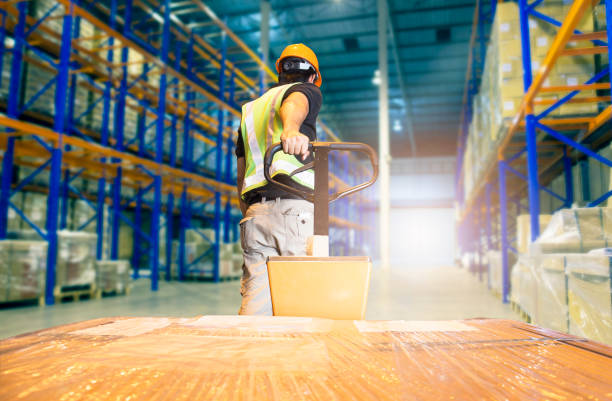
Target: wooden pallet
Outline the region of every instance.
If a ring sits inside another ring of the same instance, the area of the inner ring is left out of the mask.
[[[86,299],[97,299],[100,297],[100,293],[97,290],[95,284],[86,284],[88,285],[68,286],[59,286],[55,287],[54,291],[54,295],[56,303],[59,303],[65,300],[78,301]]]
[[[0,309],[34,305],[43,306],[45,305],[45,299],[44,294],[36,298],[27,298],[16,300],[4,301],[0,301]]]
[[[99,298],[113,296],[117,296],[121,295],[126,296],[130,294],[131,290],[131,286],[126,286],[124,290],[123,291],[119,291],[115,289],[110,290],[102,289],[101,288],[97,290],[97,293],[96,298]]]

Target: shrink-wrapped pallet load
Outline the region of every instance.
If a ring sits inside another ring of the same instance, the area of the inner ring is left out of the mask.
[[[563,209],[554,214],[546,228],[541,234],[534,246],[538,253],[584,253],[594,249],[607,247],[612,239],[612,208],[590,207],[592,208],[585,208]]]
[[[512,268],[511,275],[511,300],[521,308],[523,312],[531,318],[535,316],[537,305],[536,306],[537,294],[537,281],[534,258],[527,255],[519,255],[518,259]]]
[[[535,310],[532,316],[532,323],[555,330],[564,332],[568,332],[568,316],[567,287],[565,269],[565,255],[561,254],[541,254],[531,258],[534,263],[530,266],[533,270],[532,276],[535,280]]]
[[[488,278],[491,290],[497,295],[501,295],[503,293],[502,284],[502,256],[501,251],[495,250],[489,250],[487,253],[488,264],[489,268],[488,272]]]
[[[100,261],[96,261],[96,280],[98,290],[104,293],[117,293],[128,294],[131,284],[131,267],[129,261],[125,260],[102,260]]]
[[[66,231],[58,231],[58,246],[56,270],[56,290],[61,291],[63,287],[87,287],[93,290],[95,287],[96,272],[95,267],[97,235],[89,233]]]
[[[40,304],[42,302],[45,286],[45,279],[47,260],[47,243],[42,241],[12,240],[4,240],[0,242],[0,303],[34,299],[39,299]]]
[[[529,249],[531,241],[531,222],[529,214],[525,214],[517,216],[517,251],[521,254],[525,254],[529,253]],[[550,221],[553,215],[540,215],[539,218],[540,231],[542,231],[546,228]]]
[[[588,254],[582,254],[566,255],[566,269],[568,278],[569,324],[569,333],[574,334],[612,345],[612,267],[610,253],[610,249],[606,250],[593,251]]]
[[[0,399],[92,399],[183,400],[268,400],[333,401],[342,400],[385,401],[411,399],[420,400],[600,400],[609,399],[612,376],[610,369],[611,348],[575,337],[510,320],[475,319],[464,321],[344,321],[308,318],[255,316],[203,316],[191,318],[105,318],[56,327],[0,341],[0,376],[7,385],[0,386]]]

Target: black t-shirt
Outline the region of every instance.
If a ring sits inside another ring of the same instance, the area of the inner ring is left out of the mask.
[[[316,141],[316,121],[322,102],[322,95],[320,89],[315,85],[311,83],[299,83],[289,88],[285,93],[282,100],[283,102],[291,93],[298,92],[303,93],[308,100],[309,106],[309,111],[305,119],[300,128],[300,132],[306,135],[310,141]],[[247,204],[256,202],[263,197],[270,199],[278,197],[291,198],[298,198],[297,196],[290,194],[279,188],[273,188],[268,184],[260,188],[248,192],[245,196]],[[245,157],[245,150],[241,130],[239,127],[235,153],[237,158]],[[283,179],[279,177],[278,180],[295,187],[302,187],[290,179]],[[312,154],[302,163],[306,164],[312,161]]]

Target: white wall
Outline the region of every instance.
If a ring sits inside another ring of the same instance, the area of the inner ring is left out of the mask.
[[[455,238],[454,213],[452,206],[454,195],[454,158],[418,158],[414,159],[400,159],[392,161],[391,192],[391,217],[390,230],[391,264],[397,268],[405,268],[449,265],[453,263]]]

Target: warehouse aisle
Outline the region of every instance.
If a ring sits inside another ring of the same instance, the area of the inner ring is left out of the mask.
[[[151,293],[148,280],[137,280],[129,297],[109,297],[98,300],[64,303],[49,307],[25,307],[0,310],[0,339],[6,337],[67,323],[109,316],[180,316],[187,317],[205,314],[236,314],[240,304],[239,281],[216,283],[197,283],[161,282],[159,292]],[[486,285],[464,271],[454,267],[419,269],[391,269],[388,273],[376,268],[373,272],[367,315],[368,319],[395,319],[418,320],[461,319],[475,317],[517,318],[508,305],[504,305],[486,290]]]
[[[464,319],[478,317],[519,319],[518,315],[514,313],[509,305],[505,305],[486,288],[486,275],[482,283],[474,276],[462,269],[450,267],[404,268],[394,268],[387,272],[376,270],[373,275],[369,296],[366,318],[373,320],[441,320]]]

